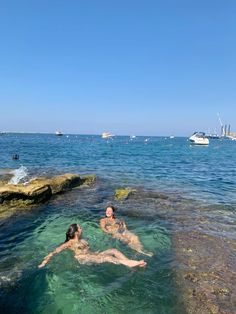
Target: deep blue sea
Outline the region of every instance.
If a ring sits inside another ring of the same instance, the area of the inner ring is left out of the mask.
[[[199,228],[192,220],[204,216],[208,222],[201,228],[202,232],[236,241],[236,215],[236,141],[226,140],[210,140],[209,146],[192,146],[186,138],[144,137],[138,136],[132,139],[127,136],[119,136],[106,140],[94,135],[64,135],[60,137],[52,134],[8,134],[0,135],[0,172],[16,170],[15,178],[25,182],[37,176],[49,176],[66,173],[89,174],[97,174],[97,183],[90,188],[73,190],[55,197],[49,202],[28,210],[17,210],[13,215],[0,219],[0,307],[3,313],[55,313],[59,314],[82,313],[185,313],[186,309],[176,284],[175,272],[178,267],[172,247],[172,237],[175,232],[184,228],[189,231]],[[145,248],[153,252],[155,256],[145,258],[148,264],[147,269],[128,269],[123,266],[107,264],[95,265],[81,265],[75,260],[70,252],[64,252],[54,257],[44,269],[37,268],[43,257],[64,240],[66,230],[71,223],[78,222],[83,228],[83,235],[94,251],[115,247],[131,258],[144,258],[123,244],[102,233],[99,228],[99,219],[104,216],[104,207],[113,202],[118,208],[117,215],[124,218],[129,228],[139,236]],[[150,191],[166,195],[176,201],[159,204],[141,197],[137,200],[125,202],[114,201],[114,190],[122,187],[132,187],[143,192]],[[190,221],[187,225],[179,224],[187,215]],[[19,160],[12,160],[12,154],[19,154]]]

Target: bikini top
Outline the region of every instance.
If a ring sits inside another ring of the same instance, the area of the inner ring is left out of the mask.
[[[89,247],[88,243],[84,240],[83,239],[78,242],[75,242],[72,247],[73,247],[74,250],[80,250],[80,251],[84,250],[88,250],[89,248]]]
[[[109,226],[119,225],[118,226],[118,227],[117,231],[121,233],[125,231],[125,226],[124,228],[123,221],[121,220],[116,218],[113,224],[112,221],[107,221],[106,219],[105,224],[105,228]]]

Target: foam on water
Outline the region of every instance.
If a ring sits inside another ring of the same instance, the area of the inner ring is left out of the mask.
[[[14,184],[15,185],[19,183],[24,181],[24,180],[28,175],[28,170],[25,166],[21,165],[19,168],[12,171],[9,173],[13,174],[13,176],[8,183],[10,184]]]

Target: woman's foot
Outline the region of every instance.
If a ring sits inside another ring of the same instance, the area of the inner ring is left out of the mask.
[[[137,267],[137,266],[141,267],[145,267],[147,263],[143,260],[139,261],[131,260],[127,262],[127,266],[132,267]]]
[[[138,266],[140,267],[144,267],[148,264],[143,260],[141,260]]]
[[[153,253],[151,252],[143,252],[144,255],[151,257],[153,256]]]

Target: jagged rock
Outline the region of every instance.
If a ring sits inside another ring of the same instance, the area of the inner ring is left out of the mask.
[[[44,185],[40,184],[42,185],[35,185],[23,186],[19,185],[17,186],[13,185],[9,185],[0,188],[0,204],[5,203],[5,202],[10,203],[12,200],[15,204],[17,200],[20,203],[28,204],[39,203],[48,200],[52,195],[52,191],[49,185]]]
[[[96,179],[95,175],[82,176],[74,174],[66,174],[48,178],[38,178],[32,181],[26,185],[22,184],[14,185],[7,184],[0,186],[0,204],[14,205],[18,204],[20,205],[25,204],[23,205],[35,204],[46,201],[50,199],[52,195],[68,191],[75,187],[87,185],[91,185]]]

